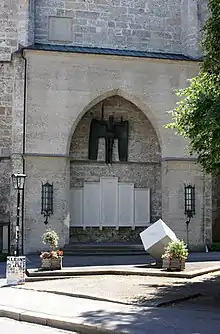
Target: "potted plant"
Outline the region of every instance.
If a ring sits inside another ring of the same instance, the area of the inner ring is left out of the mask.
[[[59,239],[58,234],[54,231],[49,229],[43,234],[42,239],[44,244],[48,244],[50,248],[50,250],[45,252],[42,252],[40,256],[41,260],[41,268],[45,270],[58,270],[62,269],[62,265],[63,251],[55,248],[59,247],[58,246],[58,243]]]
[[[168,270],[171,271],[171,270],[175,271],[181,271],[185,269],[185,262],[188,256],[188,250],[186,245],[184,241],[178,240],[174,241],[171,241],[165,249],[165,253],[162,255],[163,263],[163,268]]]

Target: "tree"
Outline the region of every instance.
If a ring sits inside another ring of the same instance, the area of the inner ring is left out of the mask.
[[[201,66],[200,72],[197,76],[190,80],[190,85],[186,88],[178,91],[177,95],[182,98],[177,104],[176,108],[172,111],[172,122],[166,126],[169,128],[176,129],[180,135],[189,140],[189,145],[190,153],[196,152],[198,161],[207,173],[220,173],[220,0],[209,0],[208,8],[209,10],[209,16],[204,27],[204,36],[202,44],[204,53],[204,60]]]
[[[203,38],[202,45],[204,52],[204,61],[202,65],[202,71],[218,75],[220,74],[220,0],[209,0],[208,6],[209,12],[209,16],[205,23],[204,30],[204,34]]]

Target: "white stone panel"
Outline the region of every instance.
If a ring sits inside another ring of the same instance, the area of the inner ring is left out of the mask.
[[[145,226],[149,224],[150,222],[150,189],[143,188],[138,188],[134,190],[135,208],[135,226]]]
[[[71,192],[70,199],[71,197],[70,206],[70,226],[83,226],[83,188],[75,188],[71,190]]]
[[[119,183],[118,186],[118,200],[119,198],[118,205],[118,226],[133,226],[134,224],[134,184],[132,183]]]
[[[72,18],[66,17],[49,17],[49,40],[52,41],[64,41],[69,42],[67,41],[72,41]]]
[[[100,226],[100,201],[101,203],[100,196],[100,184],[96,182],[92,183],[88,182],[89,183],[85,182],[84,185],[83,205],[83,209],[84,227],[91,227]]]
[[[118,207],[118,178],[116,177],[102,177],[104,178],[100,178],[101,190],[101,226],[117,226],[117,221],[118,215],[117,211]]]

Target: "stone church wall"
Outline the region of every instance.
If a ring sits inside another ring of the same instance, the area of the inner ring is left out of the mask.
[[[26,185],[25,204],[25,249],[27,253],[42,249],[41,235],[45,229],[44,218],[40,212],[40,196],[41,182],[54,182],[54,214],[50,217],[48,227],[54,228],[61,236],[61,247],[68,242],[69,230],[69,220],[68,199],[70,186],[82,182],[83,176],[80,170],[83,166],[87,175],[89,175],[86,148],[84,137],[88,138],[88,126],[84,128],[83,136],[78,132],[79,124],[88,125],[92,107],[109,97],[117,95],[134,104],[141,115],[145,115],[146,124],[142,128],[143,118],[139,119],[138,134],[141,128],[151,135],[151,140],[144,142],[150,147],[156,143],[155,131],[159,142],[161,150],[161,161],[159,165],[160,153],[155,145],[152,155],[151,149],[141,150],[144,161],[136,161],[138,155],[134,155],[135,161],[130,160],[126,168],[132,171],[133,166],[139,169],[141,175],[150,172],[161,165],[161,185],[157,189],[162,195],[162,218],[177,234],[181,238],[186,238],[186,231],[184,209],[184,183],[191,183],[196,185],[196,214],[190,227],[190,240],[191,246],[202,247],[205,239],[209,243],[212,237],[211,233],[212,221],[210,206],[210,189],[204,192],[204,184],[202,172],[188,154],[185,140],[165,127],[170,119],[170,114],[166,112],[175,106],[176,100],[174,90],[187,85],[186,79],[197,74],[198,68],[196,62],[158,61],[159,60],[106,56],[70,54],[53,52],[26,51],[28,70],[26,136],[26,172],[28,176]],[[127,240],[137,242],[138,229],[133,232],[130,228],[125,234],[123,230],[119,238],[115,229],[106,234],[108,240],[122,241],[121,236],[125,236]],[[83,148],[73,154],[73,146],[70,138],[76,138],[77,131],[79,141],[77,147]],[[96,176],[93,168],[107,168],[101,161],[90,165],[93,172]],[[93,231],[94,239],[102,241],[100,231]],[[79,234],[71,228],[71,240],[77,241],[75,236]],[[118,174],[117,168],[122,168],[121,163],[115,163],[113,172]],[[132,110],[128,115],[134,115],[136,111],[129,106],[120,109]],[[88,236],[82,233],[79,240],[88,240]],[[100,115],[100,105],[98,105],[98,115]],[[69,168],[71,168],[71,183],[70,178]],[[127,169],[125,174],[129,174]]]
[[[10,210],[9,205],[10,185],[10,179],[11,163],[10,159],[12,139],[12,118],[13,96],[13,76],[14,72],[12,63],[0,63],[0,224],[9,221],[9,214]]]
[[[140,0],[104,0],[86,1],[82,0],[78,1],[60,1],[36,0],[36,42],[47,42],[90,46],[114,48],[120,48],[167,52],[180,52],[181,47],[180,38],[180,0],[169,0],[165,1],[161,0],[154,1],[150,0],[146,1]],[[63,31],[56,34],[55,29]],[[51,17],[57,18],[50,23]],[[54,34],[49,31],[54,28]],[[66,23],[62,18],[67,17]]]
[[[14,72],[13,63],[0,63],[0,156],[9,156],[11,152],[11,134],[12,118],[13,96],[13,88]]]
[[[34,28],[35,0],[18,0],[14,1],[4,0],[0,0],[0,29],[1,27],[0,36],[0,61],[11,61],[12,55],[15,52],[22,46],[33,44],[34,40]]]
[[[201,52],[198,46],[200,36],[201,20],[203,23],[205,16],[205,8],[207,0],[140,0],[63,0],[36,0],[36,28],[35,41],[41,43],[48,43],[87,46],[151,51],[173,53],[183,53],[192,57],[199,57]]]
[[[23,120],[24,110],[23,106],[24,94],[23,87],[24,89],[24,61],[20,54],[14,54],[10,62],[0,62],[0,225],[10,221],[11,225],[11,232],[12,244],[14,238],[16,219],[16,192],[12,191],[11,182],[11,174],[14,173],[23,172],[22,160],[23,144]]]
[[[131,103],[123,98],[118,96],[114,96],[103,101],[105,113],[104,114],[106,120],[112,113],[117,121],[123,115],[123,119],[129,121],[129,128],[128,163],[122,163],[118,161],[117,143],[115,143],[113,154],[113,163],[110,167],[104,163],[105,155],[105,150],[104,139],[100,141],[98,157],[99,162],[93,162],[88,160],[88,148],[90,123],[92,118],[100,119],[101,113],[101,103],[96,105],[86,113],[77,126],[71,142],[70,153],[71,158],[70,169],[70,187],[82,187],[84,181],[88,181],[99,182],[101,176],[119,177],[119,182],[133,182],[135,187],[142,188],[151,188],[151,222],[154,222],[161,217],[161,183],[160,148],[156,133],[151,124],[144,114],[135,106]],[[106,227],[101,231],[97,228],[87,228],[85,231],[81,228],[72,227],[70,233],[71,241],[79,241],[83,242],[88,241],[99,241],[118,242],[122,241],[135,242],[140,242],[139,233],[144,229],[139,227],[134,231],[130,228],[121,227],[117,232],[115,228]]]

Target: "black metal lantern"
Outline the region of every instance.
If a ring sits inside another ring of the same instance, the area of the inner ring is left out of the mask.
[[[27,175],[18,173],[16,174],[12,174],[11,176],[14,189],[18,190],[22,190],[24,189],[24,185],[26,176]]]
[[[185,214],[187,217],[188,218],[186,222],[187,244],[189,248],[189,226],[191,219],[195,214],[195,186],[193,186],[189,184],[190,185],[185,185]]]
[[[195,214],[195,186],[193,186],[189,184],[190,185],[185,185],[185,214],[190,220]]]
[[[43,214],[46,219],[44,223],[47,224],[48,224],[48,217],[50,217],[53,213],[53,184],[51,184],[48,182],[44,184],[42,182],[42,203],[41,214]]]

